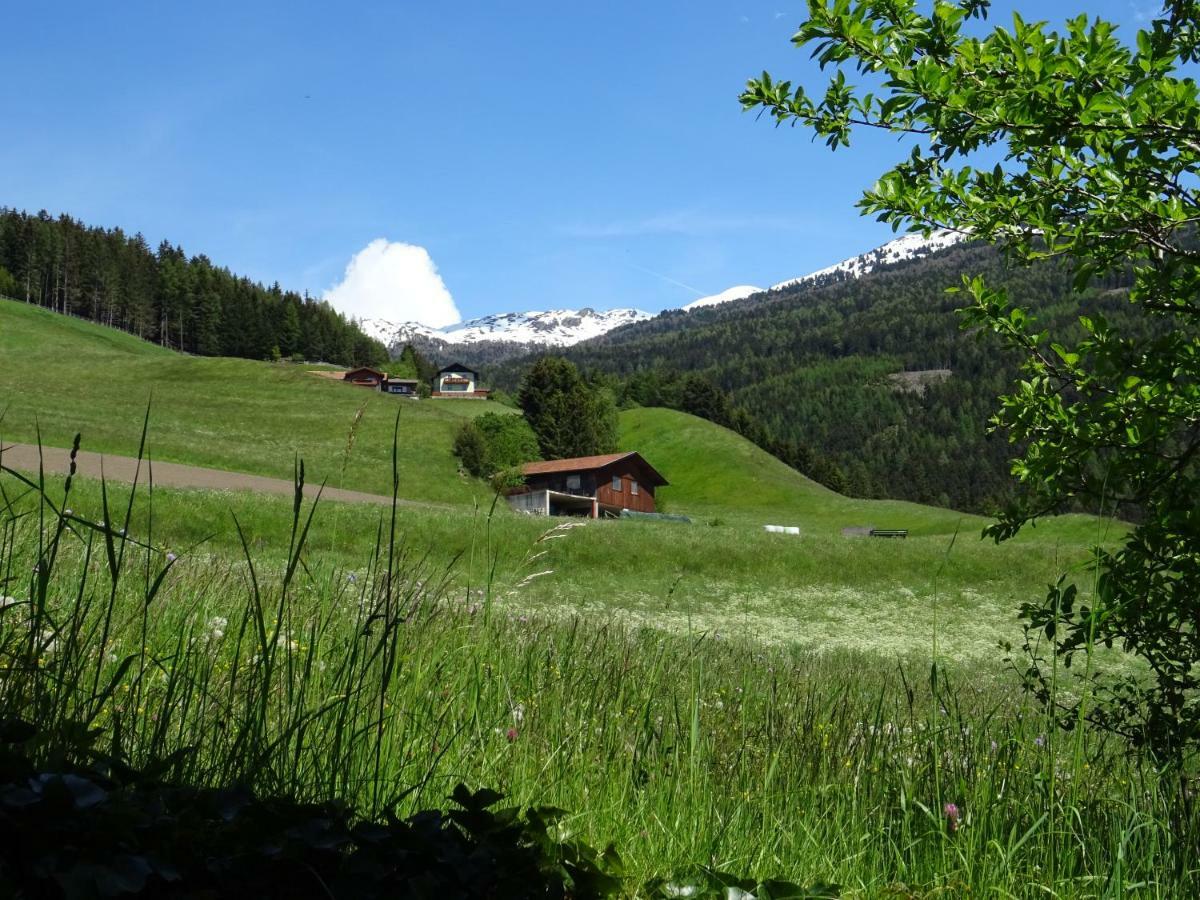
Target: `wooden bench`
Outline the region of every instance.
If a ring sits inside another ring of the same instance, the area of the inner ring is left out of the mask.
[[[869,533],[870,537],[889,538],[906,538],[908,535],[908,529],[871,529]]]

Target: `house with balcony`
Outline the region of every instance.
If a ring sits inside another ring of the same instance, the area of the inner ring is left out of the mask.
[[[515,510],[537,515],[581,516],[595,518],[620,516],[623,510],[644,513],[656,513],[655,490],[668,484],[667,480],[636,451],[595,456],[526,463],[520,468],[525,483],[509,492],[506,499]]]

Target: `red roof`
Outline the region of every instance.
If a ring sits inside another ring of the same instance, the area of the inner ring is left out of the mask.
[[[652,476],[645,482],[666,485],[668,481],[635,451],[630,452],[526,463],[521,466],[521,471],[524,476],[590,471],[604,468],[616,462],[629,459],[638,464]]]

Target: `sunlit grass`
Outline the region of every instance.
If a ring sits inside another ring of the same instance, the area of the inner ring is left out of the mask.
[[[691,618],[671,632],[595,617],[541,616],[523,606],[523,594],[550,577],[528,578],[546,564],[535,554],[587,534],[587,527],[543,532],[522,548],[528,571],[466,584],[429,543],[392,530],[389,511],[354,567],[303,544],[308,508],[299,510],[285,552],[191,554],[144,543],[118,496],[110,496],[102,527],[83,506],[92,500],[72,491],[69,517],[44,504],[8,507],[0,522],[0,716],[21,715],[42,729],[42,754],[78,744],[78,722],[96,731],[93,743],[140,765],[171,758],[170,777],[205,784],[240,782],[263,792],[351,801],[367,815],[439,805],[456,782],[496,787],[519,803],[552,803],[572,811],[566,826],[598,846],[617,843],[633,881],[699,864],[756,875],[839,882],[848,896],[926,895],[1189,896],[1196,887],[1196,808],[1189,775],[1157,771],[1122,754],[1123,748],[1088,732],[1059,735],[998,669],[896,661],[888,645],[866,652],[810,651],[732,638]],[[475,571],[490,569],[499,543],[485,516],[475,523]],[[166,532],[159,493],[144,531]]]

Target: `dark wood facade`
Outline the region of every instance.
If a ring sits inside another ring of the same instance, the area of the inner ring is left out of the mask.
[[[343,375],[343,380],[357,385],[378,388],[387,380],[387,374],[369,367],[359,367],[348,371]]]
[[[550,514],[579,514],[580,510],[587,510],[587,504],[580,504],[574,498],[592,498],[590,516],[619,515],[622,509],[652,513],[656,511],[655,492],[656,488],[667,484],[666,479],[637,453],[629,453],[527,464],[522,468],[526,484],[515,492],[521,494],[548,492],[543,509]],[[529,503],[524,503],[521,508],[529,508]]]

